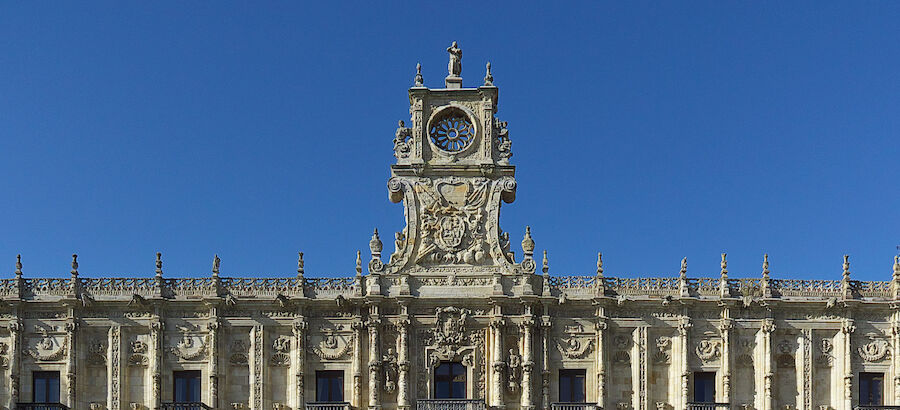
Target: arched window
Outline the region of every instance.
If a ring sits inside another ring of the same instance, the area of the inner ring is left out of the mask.
[[[435,398],[442,399],[466,399],[466,388],[467,382],[466,377],[466,368],[460,362],[441,362],[435,372],[434,380],[435,384]]]

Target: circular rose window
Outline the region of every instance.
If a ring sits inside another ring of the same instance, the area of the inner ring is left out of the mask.
[[[468,116],[456,109],[446,110],[432,120],[429,132],[432,142],[439,148],[448,152],[458,152],[463,150],[470,145],[475,136],[475,128]]]

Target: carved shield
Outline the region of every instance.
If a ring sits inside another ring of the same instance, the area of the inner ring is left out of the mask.
[[[465,220],[460,216],[449,215],[441,217],[439,224],[439,240],[445,249],[458,249],[462,243],[464,237],[466,233],[466,229]]]

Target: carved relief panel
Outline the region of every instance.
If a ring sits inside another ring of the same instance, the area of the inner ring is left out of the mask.
[[[473,313],[469,309],[453,307],[436,308],[434,325],[429,328],[421,328],[417,330],[418,364],[417,397],[422,398],[432,397],[433,389],[434,371],[442,361],[459,362],[467,368],[467,380],[472,380],[468,385],[468,397],[481,398],[485,397],[486,380],[485,369],[485,352],[486,328],[472,327],[469,318]]]

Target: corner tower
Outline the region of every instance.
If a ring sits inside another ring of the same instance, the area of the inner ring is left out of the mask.
[[[394,141],[396,163],[391,166],[391,177],[388,183],[389,197],[392,202],[403,202],[405,208],[406,228],[395,236],[396,249],[382,272],[389,274],[404,273],[439,273],[452,275],[534,273],[534,265],[530,252],[526,252],[526,263],[516,263],[510,249],[509,235],[498,227],[501,202],[512,203],[516,193],[515,167],[509,163],[511,145],[505,123],[497,119],[498,88],[494,86],[489,62],[483,84],[476,88],[463,88],[461,74],[462,51],[455,42],[447,50],[450,56],[444,89],[424,87],[420,64],[417,68],[415,84],[409,91],[411,123],[409,127],[401,120]]]

